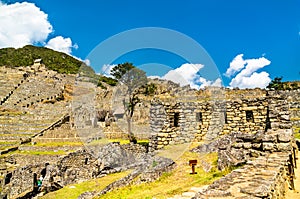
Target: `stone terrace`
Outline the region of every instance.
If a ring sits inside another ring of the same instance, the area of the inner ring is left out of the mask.
[[[43,130],[47,128],[63,117],[67,112],[62,110],[66,109],[65,103],[57,103],[55,104],[41,104],[33,108],[24,108],[22,112],[12,112],[0,115],[0,140],[9,143],[13,143],[23,141],[37,134]]]
[[[0,70],[0,105],[12,94],[14,90],[20,86],[25,80],[26,79],[24,75],[26,74],[26,73],[22,71],[16,70],[12,68],[1,67]]]
[[[64,89],[66,84],[73,84],[74,80],[72,76],[61,75],[53,71],[49,71],[45,69],[41,70],[30,70],[27,68],[22,67],[16,68],[9,68],[1,67],[1,73],[2,77],[0,81],[7,82],[13,81],[9,84],[14,86],[8,86],[2,85],[0,86],[1,93],[10,93],[2,102],[0,106],[0,143],[1,147],[0,150],[19,142],[23,142],[47,128],[69,113],[68,102],[63,100],[64,96]],[[18,75],[18,79],[14,77]]]

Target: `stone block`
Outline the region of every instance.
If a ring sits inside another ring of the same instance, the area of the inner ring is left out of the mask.
[[[232,146],[235,148],[243,148],[243,143],[234,143]]]
[[[248,149],[250,149],[252,146],[253,145],[249,142],[247,142],[243,144],[243,148]]]
[[[271,134],[269,135],[265,135],[262,140],[264,142],[276,142],[277,140],[277,135],[275,134]]]
[[[223,130],[223,133],[226,134],[230,133],[230,131],[228,130]]]
[[[284,143],[289,142],[290,142],[292,137],[291,136],[289,133],[283,132],[279,132],[278,137],[278,141],[281,142],[286,142]]]
[[[268,142],[264,142],[263,145],[263,150],[266,151],[272,151],[276,148],[275,147],[276,144]]]
[[[287,143],[278,143],[277,146],[277,150],[280,151],[291,151],[292,149],[292,148],[291,144]]]
[[[262,144],[260,143],[253,143],[252,146],[252,148],[257,149],[259,149],[260,148]]]
[[[258,158],[260,156],[260,152],[255,150],[251,150],[250,153],[250,157],[253,157]]]
[[[257,110],[258,107],[256,106],[247,106],[249,107],[244,107],[243,110],[245,111],[248,110],[246,111],[251,110]]]
[[[280,119],[283,120],[289,121],[290,119],[289,115],[282,115],[281,114]]]
[[[157,135],[160,137],[167,137],[168,135],[168,133],[158,133]]]
[[[232,120],[237,121],[241,120],[241,118],[239,117],[233,117]]]
[[[290,123],[280,123],[279,126],[279,128],[284,129],[288,129],[292,127],[292,124]]]

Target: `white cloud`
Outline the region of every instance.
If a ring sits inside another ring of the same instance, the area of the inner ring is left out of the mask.
[[[111,73],[110,75],[112,69],[116,66],[118,65],[116,65],[112,64],[114,65],[106,64],[101,68],[101,74],[108,77],[112,77]]]
[[[19,48],[31,44],[42,44],[51,49],[70,54],[72,53],[72,49],[78,49],[78,44],[72,44],[71,38],[63,38],[62,36],[58,36],[49,40],[46,45],[46,41],[49,35],[49,34],[53,32],[53,28],[48,19],[48,15],[42,11],[39,7],[32,3],[24,2],[20,3],[18,2],[11,4],[5,4],[0,0],[0,48],[10,47]],[[80,60],[80,58],[74,57]]]
[[[72,49],[78,49],[78,45],[76,44],[73,45],[72,42],[73,41],[69,38],[63,38],[62,36],[58,36],[54,38],[53,38],[46,43],[45,47],[58,51],[63,52],[65,53],[70,54],[72,53]]]
[[[163,79],[170,80],[176,83],[178,83],[182,86],[189,85],[192,87],[190,88],[199,88],[199,85],[195,84],[195,80],[199,78],[200,76],[197,74],[200,69],[204,67],[204,65],[200,64],[190,64],[186,63],[175,69],[170,71],[161,78]]]
[[[229,85],[231,86],[229,87],[250,88],[264,88],[268,85],[271,80],[268,73],[264,71],[260,72],[256,71],[270,64],[271,62],[267,59],[264,57],[259,58],[255,59],[245,59],[245,60],[239,55],[230,63],[239,63],[239,64],[243,63],[243,65],[234,64],[236,66],[235,68],[230,65],[229,69],[227,70],[228,74],[233,75],[236,71],[240,71],[231,81]],[[236,62],[236,58],[239,56],[238,61],[239,62]],[[233,69],[229,70],[231,67]]]
[[[225,76],[230,77],[241,70],[243,68],[244,68],[245,63],[246,63],[244,59],[243,58],[243,54],[240,54],[236,56],[230,64],[230,66],[227,70],[225,74]]]
[[[222,80],[219,78],[218,77],[215,81],[211,81],[206,79],[202,77],[200,77],[198,81],[202,84],[200,86],[199,88],[203,89],[203,88],[211,86],[216,87],[222,87]]]
[[[223,82],[219,78],[214,81],[212,81],[208,80],[203,77],[202,77],[197,73],[205,66],[201,64],[190,64],[186,63],[175,69],[170,71],[161,78],[163,79],[170,80],[176,83],[180,83],[180,86],[190,85],[190,87],[196,89],[203,88],[207,86],[221,86]]]
[[[38,43],[44,43],[48,36],[52,31],[52,26],[48,20],[48,15],[42,11],[32,3],[24,2],[20,3],[8,4],[0,4],[0,48],[9,47],[23,47],[24,45]]]
[[[147,76],[148,78],[153,79],[161,79],[161,77],[159,76]]]
[[[91,63],[89,59],[86,59],[82,61],[88,66],[90,66]]]
[[[217,78],[211,85],[211,86],[218,87],[222,87],[223,85],[221,78]]]

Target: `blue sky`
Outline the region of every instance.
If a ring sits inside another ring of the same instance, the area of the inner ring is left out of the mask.
[[[45,30],[39,39],[29,39],[27,43],[32,43],[38,45],[45,45],[53,48],[60,40],[66,45],[63,50],[82,59],[86,59],[92,50],[103,41],[119,33],[136,28],[151,27],[165,28],[179,32],[191,38],[197,42],[205,49],[216,65],[225,86],[237,86],[241,87],[262,86],[272,79],[277,76],[282,76],[285,81],[300,80],[300,0],[291,0],[287,1],[277,0],[230,0],[226,1],[218,0],[211,0],[207,1],[197,0],[181,1],[177,0],[149,1],[130,0],[126,1],[118,0],[107,1],[101,0],[72,1],[50,0],[52,1],[39,0],[16,1],[2,1],[3,4],[12,5],[18,2],[28,2],[33,3],[47,16],[45,20],[50,24],[51,28],[44,24]],[[137,66],[153,63],[161,64],[172,69],[179,68],[188,61],[174,53],[156,49],[145,49],[134,51],[120,57],[110,64],[114,64],[126,61],[132,62]],[[0,36],[0,47],[10,46],[10,38],[2,41]],[[198,81],[199,85],[204,82],[199,80],[200,72],[191,77],[191,81]],[[4,34],[6,30],[0,19],[0,34]],[[61,35],[60,39],[49,43],[50,40]],[[232,73],[225,75],[231,65]],[[22,45],[12,41],[11,46]],[[38,34],[32,33],[30,37],[34,37]],[[261,79],[264,84],[258,84]],[[32,19],[36,12],[33,10]],[[6,21],[13,20],[7,17]],[[188,66],[182,69],[188,70]],[[63,40],[68,38],[72,41]],[[202,63],[190,63],[194,64],[204,64]],[[183,72],[178,69],[178,73]],[[234,78],[236,83],[232,83]],[[36,32],[41,31],[37,28]],[[249,83],[250,80],[255,82]]]

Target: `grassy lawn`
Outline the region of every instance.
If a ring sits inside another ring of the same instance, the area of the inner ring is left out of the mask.
[[[6,156],[15,154],[20,155],[64,155],[68,153],[73,152],[71,151],[66,152],[62,150],[54,151],[23,151],[18,150],[14,151],[3,155]]]
[[[18,142],[4,141],[0,141],[0,145],[9,145],[18,144]]]
[[[79,195],[80,195],[85,192],[90,191],[100,191],[113,182],[128,175],[131,171],[124,171],[126,172],[122,172],[109,175],[102,178],[95,179],[76,184],[72,185],[69,185],[57,191],[49,193],[42,197],[42,199],[77,199]]]
[[[290,118],[291,121],[296,121],[300,120],[300,118]]]
[[[185,152],[177,161],[177,167],[172,171],[168,173],[164,173],[160,179],[154,182],[137,185],[133,185],[118,189],[108,193],[98,198],[105,199],[133,199],[140,198],[138,199],[157,198],[167,198],[183,192],[188,191],[191,187],[196,186],[196,187],[204,185],[209,184],[230,172],[229,170],[221,172],[216,169],[217,159],[217,153],[204,154],[200,155],[195,153]],[[192,159],[197,159],[198,163],[196,170],[197,174],[193,175],[190,174],[192,168],[188,165],[188,161]],[[206,162],[212,165],[212,168],[210,172],[205,172],[200,165],[201,160]]]
[[[83,143],[81,142],[71,142],[68,141],[64,142],[45,142],[41,143],[43,142],[38,142],[34,145],[31,146],[35,147],[55,147],[70,146],[83,146]],[[31,145],[31,143],[27,143],[29,144],[25,144],[27,145]]]
[[[87,145],[91,145],[106,144],[113,142],[120,142],[121,145],[125,144],[129,144],[130,143],[128,139],[111,139],[104,138],[97,140],[93,140],[92,142]],[[149,142],[149,140],[137,140],[137,143],[140,144],[145,145],[143,144],[148,144]]]
[[[300,139],[300,128],[298,127],[294,127],[293,129],[295,138]]]

